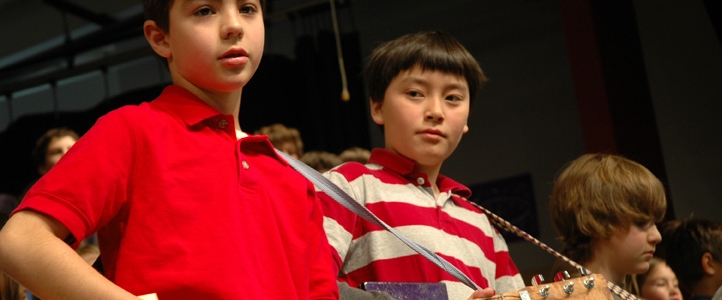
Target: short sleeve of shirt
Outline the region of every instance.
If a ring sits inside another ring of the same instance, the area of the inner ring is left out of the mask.
[[[126,198],[128,177],[133,166],[133,157],[136,151],[132,137],[132,125],[123,117],[138,108],[125,107],[99,118],[95,125],[85,134],[78,141],[59,162],[32,187],[16,211],[30,209],[47,215],[61,222],[75,238],[77,247],[80,240],[96,232],[98,228],[109,222],[121,209]]]

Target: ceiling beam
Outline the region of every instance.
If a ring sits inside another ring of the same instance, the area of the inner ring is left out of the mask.
[[[45,3],[55,7],[62,11],[67,12],[86,20],[97,24],[104,27],[112,24],[118,21],[114,18],[105,14],[99,13],[94,12],[86,8],[66,0],[44,0]]]

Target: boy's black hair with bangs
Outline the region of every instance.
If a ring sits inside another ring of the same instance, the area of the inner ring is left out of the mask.
[[[481,87],[488,81],[477,61],[473,57],[459,41],[449,34],[441,31],[423,31],[404,35],[396,39],[383,43],[373,50],[367,61],[363,74],[371,100],[377,103],[383,102],[384,94],[392,79],[402,72],[418,65],[424,70],[439,71],[464,77],[468,85],[472,103]]]

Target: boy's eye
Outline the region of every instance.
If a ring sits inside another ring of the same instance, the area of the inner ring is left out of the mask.
[[[246,5],[242,7],[241,6],[240,12],[243,14],[254,14],[258,12],[258,9],[253,5]]]
[[[462,97],[458,95],[450,95],[446,97],[446,100],[449,101],[454,101],[454,102],[463,100],[463,97]]]
[[[202,7],[195,11],[194,15],[203,16],[207,16],[212,14],[213,12],[213,10],[209,7]]]
[[[640,221],[635,222],[635,226],[636,226],[642,229],[646,229],[652,226],[654,223],[650,221],[642,220]]]
[[[416,98],[417,97],[421,97],[421,93],[417,91],[409,91],[407,94],[412,97]]]

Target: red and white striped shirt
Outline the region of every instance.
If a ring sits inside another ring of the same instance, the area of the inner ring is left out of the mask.
[[[346,163],[324,174],[328,178],[351,196],[364,205],[382,220],[408,238],[428,248],[452,263],[481,287],[492,287],[499,293],[522,289],[524,285],[517,268],[509,255],[506,242],[482,212],[461,197],[470,197],[471,192],[468,188],[440,174],[437,181],[440,192],[439,198],[435,198],[426,174],[417,171],[413,161],[383,149],[374,149],[367,165],[356,163]],[[364,220],[339,204],[322,191],[318,191],[325,214],[324,225],[329,242],[336,250],[333,254],[340,280],[345,281],[353,288],[367,281],[414,282],[445,282],[450,299],[466,299],[473,293],[471,289],[410,248],[389,232]]]

